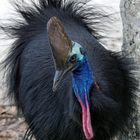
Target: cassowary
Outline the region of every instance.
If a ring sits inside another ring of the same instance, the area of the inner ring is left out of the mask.
[[[4,62],[7,72],[7,83],[9,91],[8,94],[10,97],[14,97],[17,107],[21,110],[29,127],[25,135],[24,139],[32,139],[33,134],[37,140],[111,140],[120,132],[126,132],[129,118],[131,118],[132,112],[135,105],[133,101],[134,97],[133,94],[136,88],[135,80],[132,73],[133,66],[130,60],[119,53],[114,53],[104,48],[99,41],[99,37],[96,31],[98,24],[94,19],[99,18],[99,13],[92,13],[92,6],[87,7],[81,2],[64,2],[60,0],[39,0],[39,4],[33,3],[32,7],[16,3],[16,8],[23,20],[18,20],[12,25],[1,27],[10,37],[15,38],[15,40],[5,61]]]

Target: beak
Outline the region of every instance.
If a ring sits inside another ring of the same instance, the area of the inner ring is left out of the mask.
[[[63,82],[64,76],[65,78],[67,74],[73,70],[74,70],[75,67],[72,65],[70,66],[69,66],[64,69],[60,70],[56,70],[53,83],[53,91],[56,92],[56,91],[61,84],[62,80]]]
[[[65,75],[68,71],[66,70],[56,70],[53,83],[53,90],[55,93],[61,83]]]

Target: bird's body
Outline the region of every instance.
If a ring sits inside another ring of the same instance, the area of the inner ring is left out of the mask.
[[[57,7],[53,2],[49,1],[50,5],[49,5],[43,0],[41,7],[36,13],[34,9],[25,11],[19,8],[19,11],[27,22],[27,24],[22,24],[18,27],[12,27],[12,35],[17,37],[17,39],[5,63],[10,70],[8,76],[9,95],[12,92],[18,107],[21,109],[30,129],[26,134],[25,139],[31,134],[30,130],[37,140],[86,140],[87,138],[84,133],[82,119],[82,110],[77,96],[82,96],[79,99],[83,100],[84,104],[83,107],[87,107],[87,101],[89,102],[89,106],[88,106],[90,113],[91,128],[93,136],[89,139],[98,140],[110,140],[119,132],[124,130],[127,125],[127,121],[130,115],[133,104],[133,91],[135,88],[129,69],[129,63],[127,63],[126,59],[119,55],[111,52],[105,49],[84,25],[80,18],[71,13],[70,14],[70,9],[65,11]],[[55,71],[55,67],[47,31],[47,24],[50,18],[55,16],[60,19],[64,25],[65,31],[71,40],[81,45],[87,51],[87,58],[81,63],[81,68],[74,70],[73,74],[69,73],[61,83],[55,94],[52,90]],[[87,129],[88,125],[84,127]],[[7,30],[11,32],[11,29]]]

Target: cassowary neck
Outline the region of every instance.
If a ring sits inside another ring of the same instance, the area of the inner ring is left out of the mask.
[[[83,129],[86,139],[89,140],[93,138],[94,136],[93,130],[92,129],[91,120],[90,109],[90,105],[89,92],[92,85],[94,81],[92,72],[91,70],[88,62],[87,59],[84,59],[82,63],[74,72],[73,70],[73,86],[74,92],[81,106],[82,112],[82,119]]]
[[[93,76],[93,74],[90,67],[87,59],[84,59],[81,65],[74,71],[73,72],[73,87],[76,97],[81,98],[85,106],[86,104],[84,100],[84,95],[86,94],[88,98],[88,102],[90,101],[89,98],[89,93],[91,86],[92,85],[94,81]]]

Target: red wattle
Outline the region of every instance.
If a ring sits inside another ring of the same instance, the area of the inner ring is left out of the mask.
[[[86,108],[84,105],[81,99],[79,99],[80,104],[82,109],[82,119],[83,129],[85,136],[87,140],[91,140],[94,136],[93,130],[91,124],[91,120],[90,109],[88,101],[86,96],[85,94]]]

